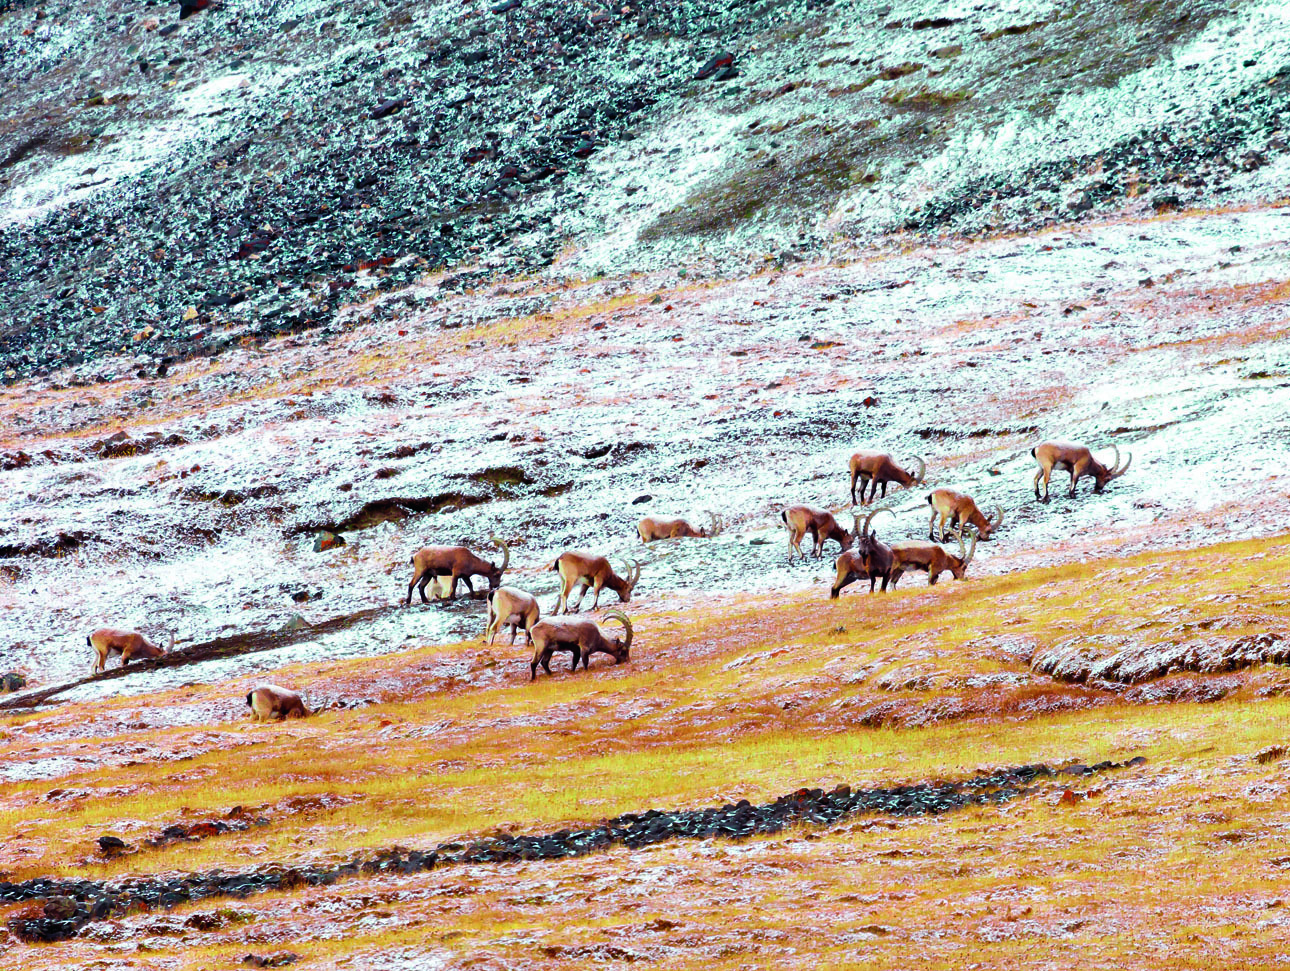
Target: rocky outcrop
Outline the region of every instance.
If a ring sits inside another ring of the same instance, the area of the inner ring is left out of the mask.
[[[1081,683],[1097,681],[1134,685],[1182,672],[1216,674],[1234,671],[1262,664],[1290,664],[1290,644],[1277,632],[1265,632],[1245,636],[1229,641],[1208,640],[1179,644],[1139,644],[1128,642],[1113,644],[1103,639],[1077,638],[1037,651],[1030,662],[1034,671],[1063,681]]]

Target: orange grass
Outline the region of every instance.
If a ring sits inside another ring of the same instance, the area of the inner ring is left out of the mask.
[[[1009,643],[1044,645],[1079,634],[1160,644],[1195,636],[1287,629],[1290,537],[1173,553],[1110,558],[873,597],[849,594],[832,604],[821,593],[701,598],[694,606],[640,608],[633,664],[529,682],[522,653],[470,643],[427,647],[387,658],[298,665],[274,676],[309,687],[385,685],[382,704],[275,726],[223,721],[193,728],[123,730],[129,712],[154,705],[237,711],[242,684],[197,687],[28,715],[0,727],[0,759],[96,752],[116,765],[8,788],[0,798],[0,853],[10,878],[53,872],[96,877],[339,858],[360,847],[427,846],[462,833],[549,830],[626,811],[766,799],[802,785],[870,784],[967,775],[980,766],[1148,755],[1149,768],[1088,780],[1074,805],[1058,804],[1061,786],[1010,807],[977,809],[936,820],[856,819],[821,833],[802,830],[741,844],[684,842],[557,863],[463,868],[403,878],[374,878],[116,922],[169,968],[214,968],[287,942],[312,967],[364,966],[362,957],[404,948],[426,962],[484,955],[488,966],[567,967],[648,959],[678,968],[769,966],[809,949],[813,966],[1063,967],[1074,958],[1105,968],[1130,960],[1184,968],[1237,960],[1248,968],[1278,960],[1276,929],[1261,918],[1279,885],[1282,772],[1249,756],[1282,738],[1290,680],[1280,670],[1250,670],[1219,704],[1135,706],[1110,693],[1037,679]],[[270,826],[102,863],[91,853],[95,836],[116,831],[134,844],[173,821],[212,818],[239,804],[265,812]],[[51,948],[17,947],[0,966],[35,968],[104,953],[109,944],[82,940]],[[470,660],[474,674],[448,684],[433,674],[437,659]],[[196,932],[182,923],[191,912],[232,914],[219,930]],[[120,749],[181,753],[178,761],[120,764]],[[866,722],[867,714],[895,701],[909,717]],[[970,680],[995,673],[1015,679],[973,689]],[[331,793],[344,798],[338,806],[302,800]],[[112,725],[100,737],[75,730]]]
[[[1204,563],[1185,553],[1093,561],[930,588],[913,585],[885,597],[846,593],[836,604],[813,592],[781,597],[712,599],[692,610],[640,610],[635,664],[530,682],[519,648],[498,667],[477,643],[425,648],[393,657],[295,666],[274,676],[319,692],[336,683],[363,697],[365,682],[396,684],[381,705],[273,727],[230,722],[192,728],[122,730],[128,712],[150,706],[197,705],[241,718],[242,683],[124,699],[16,719],[0,728],[0,759],[6,761],[74,754],[111,761],[111,767],[10,787],[0,799],[0,860],[14,875],[79,871],[90,862],[94,837],[132,819],[139,839],[177,820],[217,816],[235,805],[271,807],[289,798],[338,792],[354,801],[263,828],[88,869],[103,874],[148,867],[230,865],[249,858],[301,858],[403,840],[425,843],[505,823],[537,827],[662,804],[697,805],[721,796],[737,780],[739,796],[773,796],[863,756],[863,779],[914,778],[1008,760],[976,742],[996,720],[1041,722],[1044,709],[1097,707],[1096,720],[1105,719],[1115,696],[1029,674],[1024,652],[1082,633],[1158,644],[1207,635],[1220,617],[1222,637],[1290,626],[1290,607],[1280,595],[1290,577],[1290,539],[1225,544],[1207,551]],[[419,671],[444,656],[477,660],[478,677],[449,683]],[[114,726],[101,736],[43,742],[76,719]],[[1280,673],[1254,671],[1235,701],[1254,705],[1254,689],[1283,681]],[[1042,757],[1103,757],[1078,744]],[[1029,761],[1036,735],[1010,757]],[[831,780],[857,782],[857,772],[833,770]],[[299,843],[300,827],[313,827],[309,849]],[[143,764],[120,764],[136,748]]]

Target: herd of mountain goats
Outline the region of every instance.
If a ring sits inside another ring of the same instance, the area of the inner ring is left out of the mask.
[[[522,627],[533,653],[529,671],[533,681],[539,666],[551,675],[550,661],[556,652],[570,652],[573,672],[581,661],[585,670],[592,654],[606,653],[619,665],[629,660],[633,631],[631,619],[619,608],[609,609],[604,618],[622,624],[622,636],[614,635],[589,619],[559,615],[579,612],[588,589],[593,589],[593,612],[606,587],[627,604],[640,578],[640,564],[629,560],[625,577],[616,573],[606,557],[575,549],[561,553],[546,569],[560,574],[560,594],[550,617],[543,618],[535,596],[501,582],[510,560],[508,544],[492,535],[503,556],[500,566],[483,559],[464,546],[423,547],[410,558],[413,574],[404,604],[410,606],[414,587],[427,605],[426,586],[433,582],[436,596],[454,600],[459,581],[473,594],[472,578],[481,577],[488,582],[486,640],[491,646],[501,628],[510,627],[513,646]],[[848,584],[868,579],[871,594],[880,580],[882,592],[895,587],[905,572],[925,571],[932,586],[948,570],[956,580],[963,580],[979,540],[988,540],[1003,522],[1002,506],[988,519],[969,495],[941,487],[926,496],[931,510],[929,541],[880,542],[871,524],[879,512],[895,513],[887,506],[874,507],[863,520],[853,513],[853,529],[843,529],[831,512],[806,505],[793,505],[780,513],[788,532],[789,563],[803,554],[799,543],[810,533],[814,556],[821,559],[825,542],[836,541],[841,548],[830,596],[835,600]],[[1081,477],[1093,477],[1096,492],[1129,469],[1131,454],[1121,467],[1119,450],[1110,466],[1098,462],[1086,446],[1048,440],[1030,451],[1040,467],[1033,480],[1036,499],[1047,504],[1052,472],[1069,471],[1071,499]],[[917,474],[911,474],[886,453],[860,451],[850,458],[851,503],[865,506],[885,497],[889,483],[908,488],[924,484],[927,464],[919,457]],[[100,628],[86,639],[95,656],[92,673],[104,672],[109,656],[120,655],[123,668],[130,660],[160,658],[168,652],[137,632]],[[254,688],[245,698],[255,720],[274,720],[311,714],[299,693],[269,683]],[[681,538],[711,538],[723,531],[722,519],[712,514],[710,525],[696,529],[683,519],[648,516],[639,521],[636,531],[642,543]],[[957,556],[943,549],[947,526],[955,532],[959,551]],[[971,528],[971,544],[965,547],[964,530]],[[569,600],[577,587],[577,601],[570,607]]]

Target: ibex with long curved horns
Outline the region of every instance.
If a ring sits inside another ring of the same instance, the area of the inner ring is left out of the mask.
[[[1087,446],[1049,440],[1032,449],[1031,453],[1041,467],[1034,477],[1035,498],[1040,499],[1039,486],[1042,477],[1044,492],[1041,502],[1049,502],[1049,481],[1053,470],[1069,470],[1071,481],[1068,497],[1075,497],[1077,481],[1086,474],[1095,478],[1095,493],[1100,493],[1108,482],[1126,473],[1133,459],[1130,453],[1122,468],[1120,464],[1120,454],[1116,445],[1111,446],[1115,454],[1114,462],[1109,468],[1095,460]]]
[[[1004,513],[1001,505],[996,504],[996,515],[994,519],[986,519],[971,496],[944,488],[932,491],[927,497],[927,502],[933,508],[929,528],[929,539],[935,540],[936,521],[940,518],[940,542],[946,542],[945,531],[947,521],[951,528],[957,527],[958,536],[961,540],[964,527],[968,525],[975,527],[977,536],[981,541],[989,540],[992,534],[1003,522]]]
[[[509,625],[511,629],[511,645],[515,643],[520,625],[526,630],[527,644],[532,644],[532,628],[540,620],[540,609],[537,599],[531,595],[514,587],[504,586],[489,592],[487,597],[488,621],[484,635],[488,644],[492,644],[501,628]]]
[[[974,533],[970,547],[965,549],[961,535],[959,541],[960,556],[954,556],[935,543],[920,541],[905,541],[890,544],[893,556],[891,585],[893,590],[904,572],[915,570],[927,572],[929,576],[929,585],[935,585],[941,573],[949,571],[956,580],[963,580],[967,569],[975,553],[977,538]]]
[[[499,567],[475,555],[465,546],[435,546],[422,548],[413,555],[410,561],[414,568],[414,575],[408,586],[406,605],[410,605],[414,587],[418,590],[423,603],[429,604],[425,591],[426,586],[432,579],[436,581],[437,593],[446,590],[446,597],[454,599],[458,581],[464,580],[469,592],[473,594],[472,576],[484,576],[488,582],[490,590],[496,590],[500,585],[502,576],[509,565],[509,546],[494,534],[491,538],[503,551],[503,561]]]
[[[172,631],[169,636],[169,647],[164,649],[156,645],[144,636],[136,632],[111,629],[100,629],[87,636],[87,643],[95,653],[95,659],[91,669],[92,673],[99,673],[105,670],[108,659],[115,654],[120,654],[123,669],[133,659],[155,659],[164,656],[168,651],[174,649],[175,636]]]
[[[870,580],[870,593],[874,592],[875,581],[882,579],[881,590],[887,591],[893,563],[893,554],[891,548],[877,539],[876,534],[869,529],[872,519],[879,513],[885,511],[895,515],[893,510],[886,506],[873,509],[862,523],[855,515],[855,532],[858,538],[856,550],[843,552],[836,560],[836,578],[830,594],[830,599],[837,599],[842,589],[854,581],[866,579]]]
[[[574,657],[570,671],[575,671],[580,659],[587,670],[590,656],[595,653],[608,653],[620,664],[629,661],[633,630],[630,618],[622,610],[614,609],[606,612],[605,618],[620,621],[624,627],[624,637],[609,636],[596,624],[589,620],[563,619],[558,620],[544,619],[534,626],[532,633],[535,651],[531,663],[531,680],[535,680],[539,664],[550,675],[550,660],[555,651],[570,651]]]
[[[882,488],[882,496],[885,500],[888,483],[895,482],[906,488],[923,484],[926,476],[926,463],[921,457],[914,457],[920,468],[917,476],[912,475],[896,464],[891,454],[867,451],[860,451],[852,455],[849,463],[851,482],[851,504],[856,505],[856,485],[858,480],[861,484],[861,504],[866,504],[875,500],[880,483]],[[865,499],[866,487],[870,487],[870,495]]]
[[[838,542],[843,552],[852,548],[855,536],[840,526],[831,512],[809,506],[800,505],[791,507],[781,512],[781,519],[788,531],[789,556],[787,561],[792,565],[794,553],[805,558],[800,548],[800,542],[808,532],[813,540],[813,553],[816,558],[821,558],[824,544],[828,539]]]
[[[658,540],[680,538],[714,538],[722,533],[725,524],[717,514],[709,512],[710,526],[696,529],[683,519],[647,516],[640,520],[637,527],[638,534],[643,544]]]
[[[559,572],[561,579],[561,589],[553,614],[567,613],[569,597],[575,586],[581,585],[575,612],[585,597],[588,587],[595,589],[592,610],[597,609],[599,593],[606,587],[618,594],[621,602],[626,603],[630,601],[632,591],[640,579],[640,565],[634,561],[627,560],[627,578],[616,575],[607,558],[582,551],[565,551],[547,569]]]

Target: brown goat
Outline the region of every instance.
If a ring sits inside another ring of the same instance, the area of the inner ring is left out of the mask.
[[[489,645],[493,644],[499,630],[506,625],[511,625],[511,645],[515,643],[520,625],[526,630],[527,644],[532,645],[532,628],[540,620],[540,608],[537,600],[532,595],[513,587],[504,586],[490,592],[487,597],[488,622],[484,635]]]
[[[270,684],[264,684],[256,687],[246,695],[247,706],[251,709],[253,719],[257,721],[280,720],[288,718],[303,718],[311,714],[300,695],[294,691]]]
[[[919,475],[913,476],[896,464],[890,454],[862,450],[852,455],[849,463],[851,482],[851,504],[856,505],[856,485],[858,480],[861,484],[860,496],[862,505],[873,501],[877,496],[878,488],[881,483],[883,499],[885,498],[888,483],[895,482],[906,488],[923,484],[926,474],[926,464],[922,458],[914,457],[919,466]],[[870,494],[866,500],[865,489],[870,486]]]
[[[640,520],[637,527],[638,534],[643,544],[658,540],[681,538],[715,538],[725,529],[721,518],[714,513],[709,513],[710,526],[696,529],[683,519],[647,516]]]
[[[830,593],[830,599],[838,599],[842,589],[854,582],[871,579],[865,564],[863,555],[859,551],[852,550],[842,552],[835,561],[836,577]],[[871,580],[871,593],[874,586]]]
[[[797,505],[781,512],[781,519],[788,531],[789,554],[788,563],[792,564],[794,551],[805,559],[800,548],[800,542],[808,532],[813,538],[813,552],[817,559],[822,556],[824,543],[830,539],[839,543],[842,551],[850,550],[855,540],[854,534],[843,529],[830,512],[809,506]]]
[[[881,591],[887,591],[892,563],[892,553],[890,547],[877,540],[876,533],[869,532],[870,522],[879,513],[885,511],[895,515],[894,510],[884,506],[872,510],[862,524],[858,516],[853,517],[857,546],[856,550],[843,552],[835,561],[836,573],[835,582],[831,589],[830,599],[837,599],[842,589],[858,580],[869,579],[871,594],[878,579],[882,580]]]
[[[616,665],[628,661],[633,632],[631,621],[623,611],[614,609],[606,612],[606,619],[618,619],[625,627],[624,637],[610,637],[596,624],[589,620],[567,619],[556,620],[546,619],[536,624],[532,631],[534,654],[531,663],[531,680],[535,680],[537,667],[541,665],[547,674],[551,675],[550,660],[555,651],[570,651],[574,657],[570,671],[576,671],[580,658],[586,670],[591,654],[606,653],[614,657]]]
[[[936,540],[935,529],[938,516],[940,520],[940,542],[946,542],[945,529],[947,521],[952,528],[956,526],[958,535],[961,541],[964,527],[968,525],[975,527],[977,536],[983,541],[991,539],[991,535],[1002,523],[1004,514],[1001,505],[996,504],[997,515],[993,520],[987,520],[970,496],[945,488],[932,491],[926,498],[933,511],[929,528],[929,539]]]
[[[435,546],[422,548],[413,555],[410,561],[414,568],[414,575],[408,587],[406,606],[411,604],[414,586],[416,587],[424,604],[428,604],[425,588],[433,578],[436,582],[436,595],[440,594],[446,585],[448,599],[454,599],[458,581],[463,579],[469,591],[473,595],[472,576],[485,576],[492,591],[500,585],[502,576],[509,564],[509,546],[494,535],[490,537],[502,549],[504,558],[499,567],[473,554],[466,546]]]
[[[1109,468],[1095,460],[1087,446],[1049,440],[1030,450],[1041,468],[1034,478],[1035,497],[1040,500],[1039,485],[1043,480],[1044,493],[1041,501],[1047,503],[1049,499],[1049,481],[1054,470],[1069,470],[1071,478],[1069,498],[1075,497],[1077,481],[1085,475],[1093,475],[1095,482],[1094,493],[1101,493],[1106,483],[1126,473],[1132,461],[1131,453],[1122,468],[1120,465],[1120,453],[1115,445],[1111,446],[1115,454],[1114,462]]]
[[[162,649],[138,632],[109,629],[100,629],[87,636],[87,643],[94,651],[96,656],[91,669],[92,673],[99,673],[105,670],[107,661],[113,654],[121,655],[121,666],[125,667],[130,660],[138,658],[147,659],[159,658],[174,648],[175,640],[174,633],[170,634],[169,649]]]
[[[634,561],[627,561],[628,566],[626,579],[617,575],[606,558],[583,551],[565,551],[547,569],[559,572],[561,579],[561,587],[558,600],[552,614],[569,613],[568,600],[575,587],[581,585],[575,612],[580,606],[589,586],[594,589],[592,610],[597,609],[599,593],[606,587],[618,594],[621,602],[626,603],[630,601],[632,591],[639,581],[641,567]]]
[[[967,569],[975,553],[977,538],[974,533],[970,547],[965,550],[961,536],[959,542],[960,556],[954,556],[935,543],[920,541],[897,542],[890,544],[893,556],[893,563],[891,575],[891,585],[893,590],[904,572],[915,570],[926,571],[929,576],[929,585],[935,585],[941,573],[948,571],[958,580],[963,580]]]

